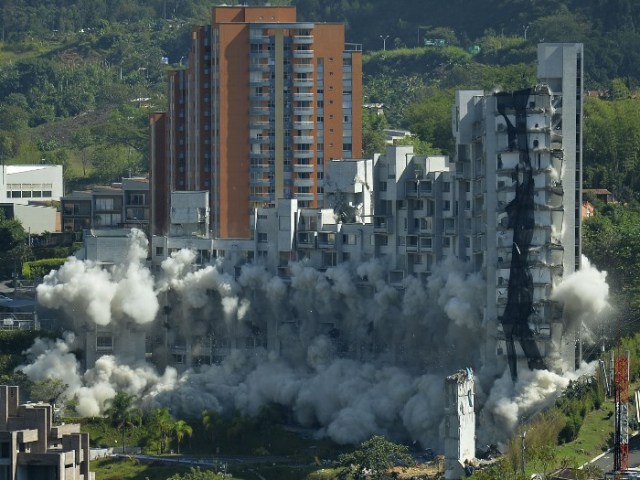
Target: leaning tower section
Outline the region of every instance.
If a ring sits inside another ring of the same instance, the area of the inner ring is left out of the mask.
[[[495,109],[497,215],[496,220],[497,244],[496,294],[497,312],[501,327],[499,346],[506,354],[512,377],[517,378],[519,368],[525,366],[536,369],[547,368],[547,361],[561,332],[557,327],[561,321],[556,304],[549,300],[553,285],[562,279],[564,254],[562,235],[565,213],[564,191],[561,179],[563,172],[562,130],[556,110],[558,100],[546,84],[532,88],[496,95]]]

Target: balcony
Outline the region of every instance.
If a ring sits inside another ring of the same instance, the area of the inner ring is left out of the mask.
[[[313,38],[315,38],[311,35],[294,35],[293,38],[293,43],[296,44],[312,44],[313,42]]]
[[[390,217],[385,215],[375,215],[374,218],[374,233],[391,233],[391,226]]]
[[[418,247],[419,243],[418,236],[412,235],[408,235],[406,238],[406,251],[409,252],[418,252]]]
[[[314,127],[314,122],[312,121],[298,121],[293,123],[293,128],[295,129],[302,130],[306,130],[313,129]]]
[[[296,87],[312,87],[314,86],[314,82],[313,78],[307,78],[305,79],[294,79],[293,82],[293,86]]]
[[[293,150],[293,157],[296,158],[309,159],[314,157],[314,151],[312,150]]]
[[[262,137],[258,137],[250,138],[250,143],[253,144],[267,144],[270,142],[270,138],[268,136],[264,136]]]
[[[313,115],[315,110],[311,107],[295,107],[295,105],[293,111],[294,115],[302,115],[300,116],[309,115]]]
[[[313,58],[315,52],[311,49],[295,49],[292,51],[294,59],[295,58],[302,58],[306,59],[309,58]]]
[[[314,180],[312,179],[304,179],[298,178],[300,179],[295,179],[293,183],[295,188],[296,187],[314,187]]]
[[[267,63],[252,63],[249,68],[251,72],[269,72],[271,67],[272,66]]]
[[[303,135],[301,136],[293,136],[294,144],[313,144],[314,142],[314,137],[310,135]]]
[[[316,236],[315,232],[299,232],[297,238],[297,244],[298,248],[310,248],[314,249],[316,245]]]
[[[317,239],[319,248],[327,249],[328,248],[334,248],[335,244],[336,236],[334,232],[319,232]]]
[[[293,165],[293,171],[299,173],[310,173],[314,172],[314,165],[308,164],[297,164]]]
[[[296,101],[313,101],[314,97],[314,94],[309,92],[294,92],[293,95],[293,100]]]
[[[250,116],[265,116],[269,115],[270,110],[269,107],[264,107],[252,106],[249,111]]]
[[[253,101],[265,101],[263,102],[269,101],[271,97],[269,93],[251,93],[250,96],[250,100]]]
[[[293,72],[296,73],[313,73],[314,71],[314,65],[310,63],[308,64],[304,63],[294,63],[293,66]]]

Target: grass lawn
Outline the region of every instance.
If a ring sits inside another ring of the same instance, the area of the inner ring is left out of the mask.
[[[571,460],[569,466],[581,465],[602,453],[609,447],[608,442],[610,440],[613,430],[613,414],[614,406],[612,401],[605,401],[599,410],[595,410],[588,413],[578,435],[578,439],[557,447],[557,459],[567,458]]]
[[[106,459],[99,459],[91,462],[91,470],[96,473],[96,480],[144,480],[147,478],[151,480],[163,480],[177,473],[185,473],[190,470],[185,467],[180,467],[158,463],[143,463],[127,459],[108,458]]]

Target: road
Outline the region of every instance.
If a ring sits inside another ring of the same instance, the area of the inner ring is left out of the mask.
[[[629,467],[640,467],[640,434],[630,438],[629,443]],[[592,463],[598,466],[605,472],[609,472],[613,470],[614,456],[613,451],[609,451],[602,457]]]

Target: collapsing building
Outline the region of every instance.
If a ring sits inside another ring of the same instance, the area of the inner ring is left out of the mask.
[[[15,386],[0,386],[0,478],[8,480],[28,479],[33,480],[90,480],[95,478],[95,474],[90,472],[89,437],[88,433],[80,433],[80,424],[53,425],[53,407],[48,404],[29,404],[19,405],[19,388]]]
[[[445,416],[444,426],[445,456],[445,479],[458,479],[467,477],[465,469],[475,458],[475,442],[474,377],[472,369],[465,369],[448,376],[445,381],[445,406],[444,410]]]
[[[555,349],[569,366],[573,365],[574,332],[566,330],[566,322],[556,304],[550,301],[552,286],[580,267],[580,220],[582,161],[582,44],[540,44],[538,48],[538,77],[540,82],[536,87],[513,92],[488,95],[478,91],[458,92],[453,120],[457,146],[457,164],[464,180],[470,182],[474,198],[474,265],[484,270],[487,283],[486,319],[500,330],[496,352],[506,357],[513,379],[517,377],[518,363],[534,368],[545,368],[545,358]]]
[[[401,291],[411,276],[427,283],[437,265],[454,258],[466,264],[466,272],[483,280],[484,298],[480,303],[485,348],[482,365],[495,365],[498,373],[507,364],[515,380],[519,368],[574,368],[574,336],[558,304],[551,301],[552,287],[580,266],[581,104],[582,48],[580,44],[540,44],[538,51],[538,86],[510,93],[457,92],[451,125],[456,142],[455,158],[417,156],[409,146],[388,147],[385,153],[366,160],[335,160],[327,163],[323,183],[326,208],[301,208],[297,199],[281,200],[277,206],[256,208],[251,216],[250,238],[215,238],[210,235],[208,191],[174,192],[171,196],[169,234],[151,238],[151,261],[154,272],[162,272],[162,264],[182,249],[193,250],[195,268],[215,263],[218,269],[238,279],[245,265],[258,264],[287,283],[291,279],[294,262],[321,271],[342,265],[360,265],[374,259],[385,269],[384,282]],[[197,332],[172,328],[172,317],[182,315],[175,307],[180,299],[169,289],[161,299],[160,320],[166,328],[135,328],[141,345],[146,334],[147,354],[161,365],[174,364],[179,370],[223,359],[233,348],[285,349],[279,336],[301,321],[295,309],[281,313],[279,318],[244,329],[230,329],[227,323],[204,320]],[[131,357],[131,339],[123,343],[109,325],[102,325],[96,337],[85,345],[90,350],[95,342],[99,351],[86,359],[119,353],[119,342]],[[322,324],[311,331],[340,334],[340,312],[328,320],[313,317]],[[359,293],[373,292],[379,279],[358,274]],[[99,230],[88,233],[87,241],[99,244]],[[385,346],[371,346],[357,351],[379,352]],[[137,361],[146,359],[143,350],[136,347]],[[551,353],[563,361],[548,366]],[[101,262],[99,251],[87,256]]]

